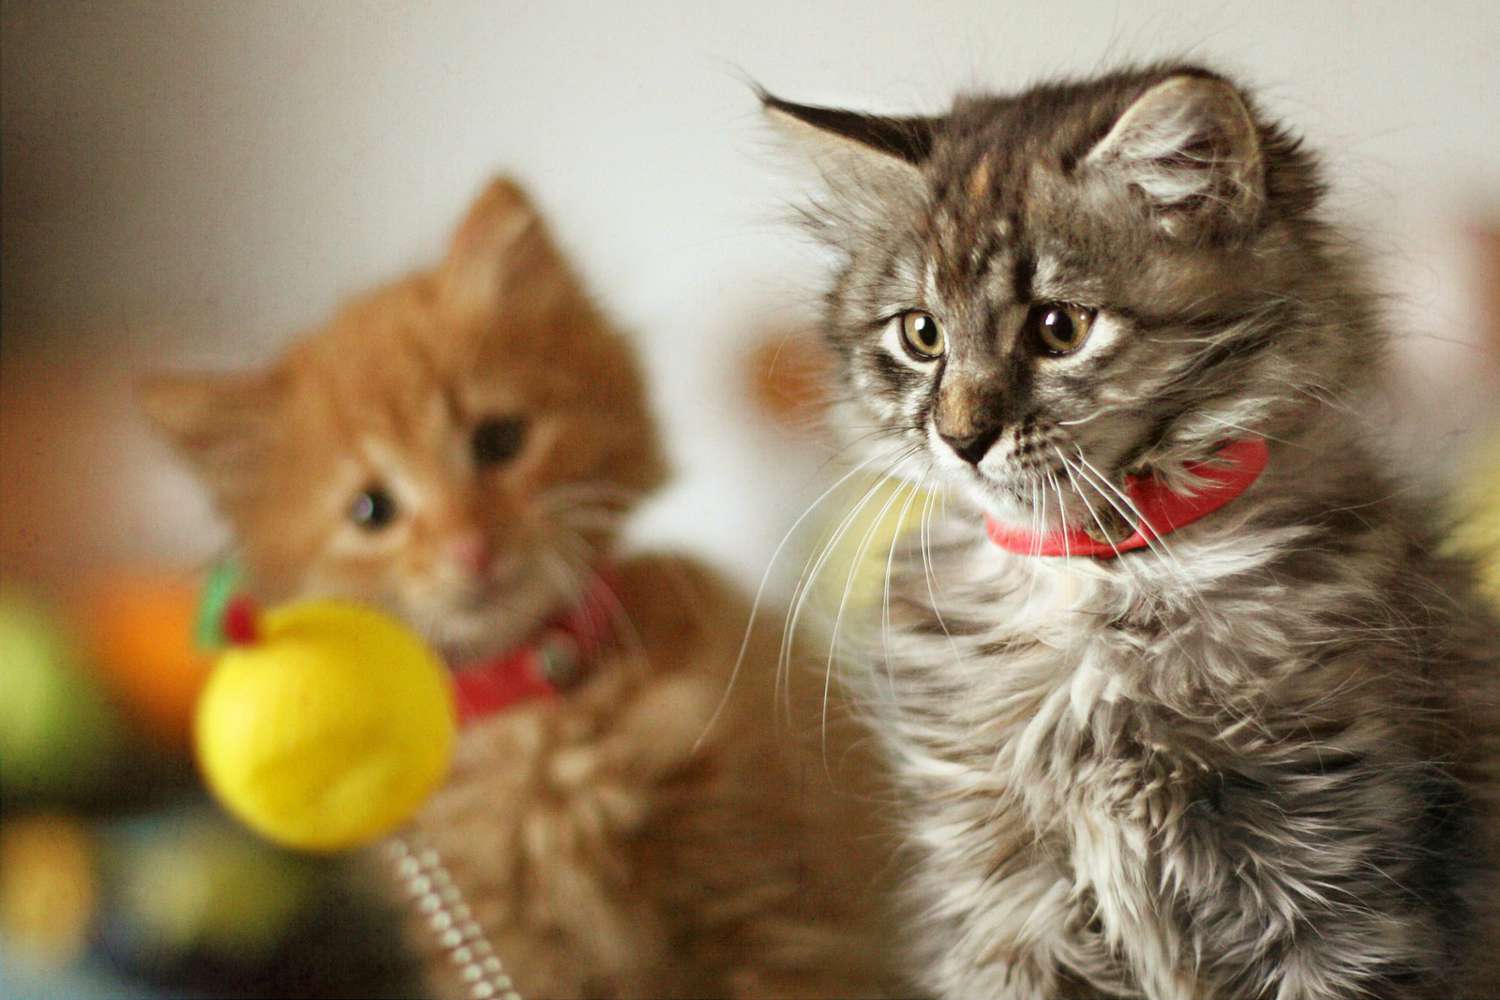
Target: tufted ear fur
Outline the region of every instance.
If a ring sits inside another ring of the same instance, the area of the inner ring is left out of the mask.
[[[926,186],[920,167],[929,156],[941,119],[872,115],[820,106],[797,104],[759,90],[763,112],[782,137],[818,171],[830,197],[804,218],[815,234],[839,247],[859,238],[862,229],[896,204],[922,202]]]
[[[1190,241],[1223,239],[1254,228],[1261,216],[1266,194],[1264,155],[1257,126],[1240,94],[1227,81],[1212,75],[1179,74],[1151,87],[1126,108],[1109,131],[1083,158],[1081,165],[1084,174],[1105,183],[1124,186],[1144,199],[1155,217],[1171,235]]]

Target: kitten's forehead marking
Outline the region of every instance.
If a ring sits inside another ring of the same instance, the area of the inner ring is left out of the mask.
[[[992,157],[990,153],[984,153],[980,158],[978,162],[968,176],[967,187],[970,198],[977,201],[985,197],[989,191],[992,179]]]
[[[994,257],[1010,238],[1013,228],[1007,215],[999,214],[989,222],[989,238],[983,236],[983,226],[976,227],[978,237],[972,241],[970,252],[971,266],[975,273],[980,273],[986,261]]]
[[[956,300],[974,295],[994,269],[1002,250],[1018,238],[1020,219],[1015,209],[1007,211],[1003,206],[1017,197],[1005,193],[1006,158],[994,149],[985,149],[978,154],[972,165],[962,168],[953,184],[940,186],[935,192],[936,204],[929,221],[932,235],[930,252],[938,258],[938,279]]]

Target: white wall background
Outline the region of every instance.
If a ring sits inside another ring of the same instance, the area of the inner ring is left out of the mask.
[[[777,220],[778,204],[795,192],[775,165],[745,79],[753,78],[791,97],[889,110],[938,110],[956,88],[1009,87],[1052,72],[1082,72],[1117,61],[1186,53],[1243,74],[1333,162],[1342,203],[1381,255],[1389,286],[1401,295],[1429,434],[1464,424],[1479,388],[1456,388],[1472,358],[1461,232],[1467,214],[1500,198],[1500,5],[1492,1],[1122,3],[1063,0],[814,4],[786,2],[460,3],[3,3],[3,316],[6,353],[84,345],[96,365],[123,373],[159,363],[227,365],[265,358],[285,339],[322,318],[343,295],[435,256],[457,214],[488,173],[505,169],[527,181],[602,299],[640,337],[681,477],[647,513],[642,535],[693,545],[746,578],[757,578],[784,527],[812,494],[818,462],[752,420],[740,357],[757,329],[804,318],[816,288],[815,261]],[[142,552],[202,553],[212,537],[209,517],[187,482],[162,470],[162,455],[136,442],[118,454],[153,466],[121,531]]]

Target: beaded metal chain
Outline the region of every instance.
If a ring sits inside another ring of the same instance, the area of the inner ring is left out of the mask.
[[[417,833],[388,841],[385,850],[408,897],[437,939],[438,943],[457,970],[473,1000],[522,1000],[466,902],[436,850]]]

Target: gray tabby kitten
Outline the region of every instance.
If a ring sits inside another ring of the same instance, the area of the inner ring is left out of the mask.
[[[1347,402],[1371,384],[1386,342],[1349,245],[1318,215],[1322,189],[1313,157],[1218,73],[1166,64],[997,97],[961,97],[944,118],[883,118],[763,97],[768,114],[813,154],[827,187],[805,218],[842,259],[828,297],[827,336],[840,359],[846,410],[880,435],[909,477],[953,495],[913,550],[894,554],[888,627],[865,689],[905,787],[921,984],[943,997],[1450,997],[1500,994],[1497,848],[1500,778],[1500,633],[1474,594],[1469,567],[1442,554],[1435,515],[1368,450]],[[1151,482],[1180,498],[1198,496],[1223,444],[1269,445],[1266,470],[1220,508],[1147,533],[1127,482]],[[1039,554],[1066,537],[1099,542],[1106,551]],[[1012,539],[1009,552],[987,538],[984,515]]]

